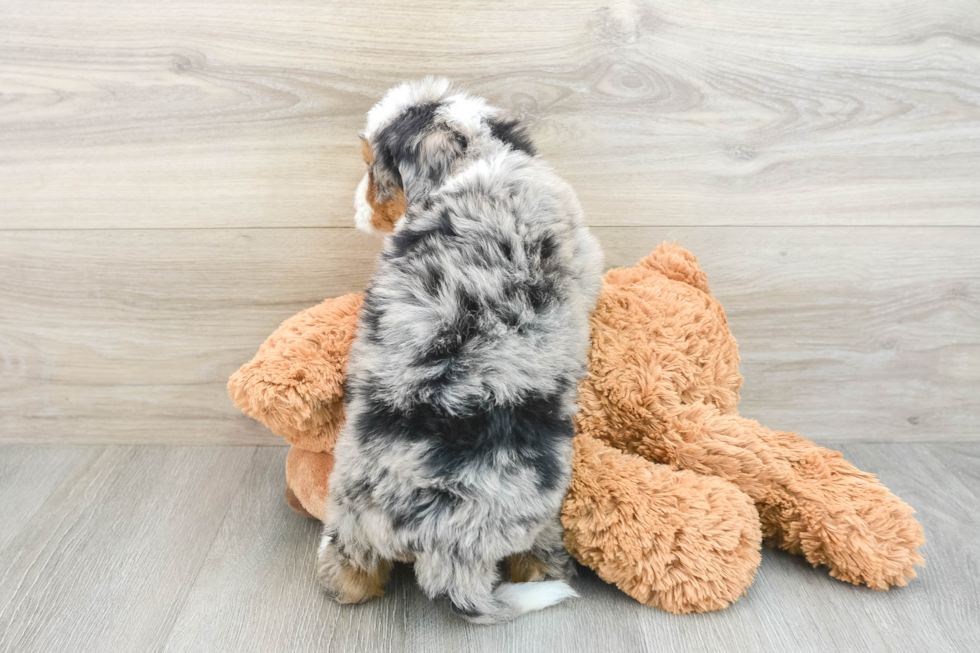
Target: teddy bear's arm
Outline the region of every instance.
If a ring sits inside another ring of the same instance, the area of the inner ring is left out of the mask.
[[[924,564],[918,547],[924,543],[923,531],[913,516],[913,509],[890,492],[874,475],[860,471],[834,451],[820,447],[794,433],[771,431],[752,420],[720,413],[711,407],[698,403],[680,408],[674,423],[638,447],[639,454],[675,467],[728,479],[754,500],[761,519],[766,544],[804,555],[813,565],[825,564],[836,578],[882,590],[894,585],[904,585],[917,574],[912,566]]]
[[[343,420],[343,384],[347,357],[355,336],[358,314],[363,298],[361,292],[327,300],[285,321],[263,344],[254,358],[232,375],[227,386],[228,392],[236,406],[248,415],[258,420],[292,444],[310,452],[331,452]]]

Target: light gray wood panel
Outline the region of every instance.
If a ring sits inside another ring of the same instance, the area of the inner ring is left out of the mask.
[[[0,496],[3,500],[0,515],[0,552],[4,551],[25,525],[37,518],[44,518],[38,513],[48,498],[61,484],[66,476],[72,476],[77,468],[86,468],[102,452],[100,447],[83,447],[73,448],[24,445],[4,445],[0,454]]]
[[[254,452],[253,448],[205,448],[105,447],[61,479],[61,483],[0,553],[0,651],[152,651],[161,647],[193,582]],[[15,495],[0,495],[0,509],[6,514]],[[57,471],[38,465],[37,474]]]
[[[980,647],[980,580],[976,572],[980,567],[980,542],[976,539],[980,528],[980,482],[975,471],[965,478],[956,474],[966,460],[976,461],[980,456],[980,447],[977,443],[959,444],[954,447],[943,444],[899,444],[879,445],[848,443],[838,447],[845,457],[863,470],[876,473],[886,486],[917,510],[916,516],[925,531],[926,543],[922,550],[927,563],[908,587],[882,594],[875,593],[861,606],[883,636],[894,642],[901,636],[909,650],[941,650],[972,651]]]
[[[242,491],[237,493],[164,647],[168,653],[199,651],[311,651],[403,651],[404,602],[400,597],[404,572],[394,579],[388,599],[352,609],[334,604],[320,591],[314,580],[315,553],[319,537],[319,523],[302,517],[287,506],[284,498],[286,449],[280,447],[259,447],[243,482]]]
[[[379,240],[349,229],[289,230],[211,230],[8,232],[0,241],[0,331],[0,439],[123,442],[274,444],[281,442],[259,424],[238,414],[223,389],[231,373],[255,354],[260,344],[285,318],[328,297],[362,289],[370,277]]]
[[[346,229],[286,230],[160,230],[7,232],[0,244],[0,439],[25,441],[219,443],[272,444],[281,442],[256,423],[238,414],[224,393],[227,377],[251,356],[281,321],[323,298],[363,288],[371,274],[379,241]],[[980,306],[980,229],[964,228],[597,228],[610,265],[631,265],[665,239],[677,238],[699,257],[739,341],[746,376],[741,412],[769,426],[828,441],[976,439],[980,396]]]
[[[832,580],[823,569],[813,570],[801,558],[767,550],[756,582],[742,599],[725,611],[704,615],[675,616],[640,605],[584,568],[574,583],[582,598],[495,628],[472,627],[451,615],[444,604],[429,602],[416,585],[410,567],[397,566],[385,599],[362,607],[335,606],[323,600],[313,580],[312,561],[317,542],[317,527],[289,511],[282,498],[284,454],[277,448],[260,448],[244,483],[248,488],[235,501],[169,639],[167,651],[230,650],[283,651],[327,650],[572,652],[601,650],[634,651],[659,650],[749,652],[761,650],[820,651],[832,650],[903,651],[934,650],[967,651],[975,631],[962,624],[951,634],[937,615],[895,622],[909,604],[925,609],[931,601],[968,601],[970,587],[959,581],[946,586],[943,600],[936,593],[947,579],[920,578],[907,588],[880,594]],[[892,451],[889,445],[859,445],[863,463],[890,476],[902,474],[902,450]],[[914,498],[921,512],[948,503],[942,492]],[[925,465],[911,473],[914,485],[926,484],[937,470]],[[940,544],[934,554],[954,564],[959,550]],[[951,521],[939,521],[934,529],[942,534],[956,527]],[[918,456],[930,456],[931,445],[917,447]],[[960,446],[972,452],[977,444]]]
[[[18,0],[0,5],[0,170],[0,226],[24,228],[349,225],[351,193],[360,173],[356,136],[366,110],[395,82],[431,73],[448,75],[528,120],[543,152],[578,190],[592,224],[975,224],[980,203],[980,57],[976,46],[980,17],[973,0],[794,1],[651,2],[580,0],[470,2],[388,0],[356,3],[264,2],[182,2],[80,3],[63,0]]]
[[[979,502],[980,500],[980,449],[971,443],[948,443],[929,447],[936,457],[940,457],[945,467],[957,477],[960,483],[972,492]],[[974,514],[973,519],[980,521],[980,516]]]
[[[871,228],[689,229],[665,228],[634,231],[618,229],[598,230],[613,265],[635,261],[657,241],[674,237],[699,257],[714,294],[724,306],[742,358],[743,389],[740,413],[774,429],[796,430],[808,438],[825,441],[978,439],[980,407],[980,259],[974,253],[980,238],[978,229],[905,229]]]
[[[820,573],[781,559],[766,549],[756,581],[745,596],[724,611],[707,614],[673,615],[638,603],[582,566],[573,584],[581,597],[544,611],[526,615],[506,625],[477,632],[450,614],[444,605],[429,603],[417,589],[409,602],[407,651],[481,651],[485,652],[558,653],[585,651],[675,651],[743,653],[771,650],[818,653],[830,650],[890,651],[882,638],[875,632],[869,619],[859,611],[837,613],[842,600],[833,594],[840,582],[825,588],[820,595],[803,587],[828,585],[824,578],[806,578]]]
[[[744,597],[723,612],[677,616],[640,605],[584,568],[573,582],[581,598],[501,626],[473,627],[452,616],[445,605],[429,602],[417,587],[410,567],[397,565],[385,599],[362,606],[333,606],[317,589],[312,570],[318,527],[291,511],[284,502],[284,451],[280,448],[237,449],[229,466],[240,481],[211,479],[227,488],[216,511],[224,517],[219,529],[210,510],[188,510],[183,531],[171,530],[170,547],[151,546],[158,540],[139,537],[143,525],[123,527],[134,509],[140,525],[146,522],[149,506],[160,504],[160,482],[111,482],[137,473],[170,475],[180,467],[182,478],[168,478],[175,512],[202,491],[200,478],[219,461],[213,448],[81,448],[94,453],[126,452],[88,475],[65,480],[86,496],[83,514],[98,509],[101,523],[59,524],[83,503],[78,496],[56,514],[39,514],[26,529],[38,532],[29,538],[84,542],[103,553],[64,560],[42,548],[37,564],[64,574],[34,574],[31,595],[30,633],[50,650],[166,651],[443,651],[456,650],[505,652],[652,651],[657,650],[750,653],[761,650],[798,651],[974,651],[980,644],[976,598],[976,546],[977,481],[946,481],[958,455],[976,459],[980,444],[850,444],[839,447],[855,464],[874,473],[916,509],[927,533],[927,565],[907,587],[879,593],[832,579],[823,568],[813,569],[800,557],[765,549],[757,578]],[[119,617],[133,634],[152,630],[160,635],[138,647],[135,637],[88,640],[62,624],[79,624],[96,609],[93,605],[125,605]],[[199,569],[188,593],[160,592],[161,568],[173,574],[192,567]],[[84,602],[68,576],[102,578],[98,597]],[[142,575],[132,573],[129,559],[138,540],[144,545]],[[0,627],[0,650],[35,650],[10,637]],[[7,568],[20,549],[0,550],[0,568]],[[134,600],[145,583],[158,588],[152,599]],[[11,509],[6,495],[0,494],[0,515]],[[171,548],[193,546],[194,556]],[[111,473],[122,465],[134,471]],[[0,458],[10,448],[0,444]]]

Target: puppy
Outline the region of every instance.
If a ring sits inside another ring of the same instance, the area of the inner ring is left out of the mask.
[[[501,622],[576,595],[565,582],[573,567],[563,545],[559,510],[569,482],[577,381],[585,373],[589,314],[597,299],[603,262],[600,248],[583,223],[582,211],[571,189],[538,157],[524,129],[481,100],[452,90],[447,80],[429,79],[392,88],[369,113],[361,141],[367,172],[356,193],[356,224],[366,230],[389,232],[375,274],[367,290],[347,370],[346,425],[339,438],[317,568],[318,578],[334,600],[353,604],[381,596],[392,561],[413,561],[418,582],[430,598],[447,597],[454,612],[477,624]],[[532,583],[499,583],[498,566],[509,557],[512,580],[544,580]]]

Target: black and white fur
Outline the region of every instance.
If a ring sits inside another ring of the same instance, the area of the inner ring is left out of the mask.
[[[381,196],[403,190],[408,207],[387,239],[376,272],[368,288],[347,370],[347,422],[338,442],[318,565],[319,580],[337,599],[351,574],[383,574],[393,560],[413,560],[418,581],[429,598],[448,597],[453,611],[478,624],[505,621],[576,595],[565,582],[572,565],[563,545],[559,511],[569,483],[577,380],[585,373],[589,314],[597,299],[603,262],[600,248],[585,226],[575,193],[538,156],[523,129],[480,100],[452,90],[445,80],[428,79],[395,87],[369,112],[365,137],[376,160],[369,166]],[[526,551],[543,561],[550,581],[500,584],[498,568],[503,558]],[[371,208],[364,196],[367,180],[358,188],[357,224],[370,228]]]

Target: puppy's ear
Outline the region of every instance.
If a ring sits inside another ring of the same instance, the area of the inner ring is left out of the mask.
[[[537,151],[526,130],[518,120],[502,118],[492,118],[489,122],[492,136],[497,139],[509,145],[515,150],[522,151],[531,156],[535,156]]]
[[[374,156],[369,143],[367,139],[363,136],[364,135],[360,136],[362,156],[365,163],[369,166],[374,163]]]
[[[407,204],[404,192],[399,185],[400,177],[395,184],[393,179],[382,190],[377,181],[377,174],[379,170],[370,142],[362,136],[361,141],[362,156],[367,167],[367,171],[355,194],[355,224],[364,231],[392,232],[396,223],[406,211]],[[388,178],[383,169],[380,171],[383,178]]]
[[[468,139],[436,115],[440,105],[437,101],[409,107],[395,120],[379,132],[372,140],[372,148],[376,157],[374,168],[379,187],[389,183],[401,189],[411,201],[414,196],[427,194],[432,188],[439,185],[449,173],[453,164],[466,149]]]

